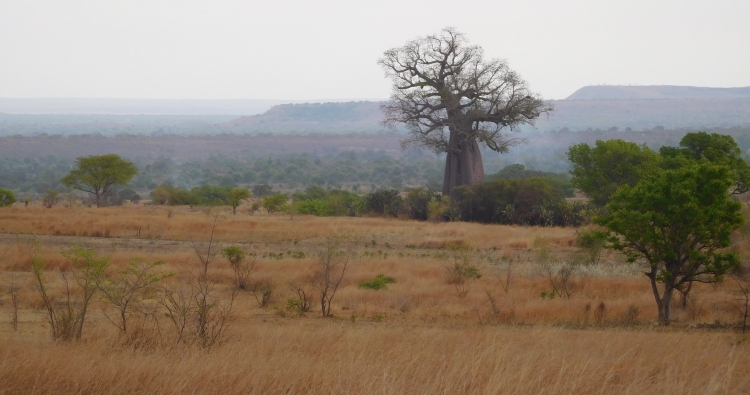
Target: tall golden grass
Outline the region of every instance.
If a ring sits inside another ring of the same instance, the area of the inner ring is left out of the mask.
[[[166,262],[158,270],[177,274],[166,282],[179,286],[200,269],[193,245],[205,245],[215,214],[182,207],[44,208],[16,206],[0,212],[0,287],[12,276],[22,284],[18,332],[12,330],[6,306],[0,313],[0,394],[105,393],[377,393],[748,393],[750,387],[747,340],[732,330],[738,316],[726,302],[734,297],[732,283],[695,286],[687,309],[675,309],[675,325],[667,329],[654,326],[656,307],[641,267],[630,264],[610,251],[599,265],[581,264],[573,229],[516,227],[462,223],[431,223],[373,218],[328,218],[255,215],[223,216],[214,234],[221,246],[241,245],[256,262],[251,279],[270,278],[276,285],[270,305],[262,308],[245,292],[238,297],[228,340],[210,352],[186,346],[171,347],[169,329],[163,316],[160,325],[149,324],[138,343],[124,341],[104,318],[105,303],[96,299],[82,343],[52,343],[29,268],[31,246],[37,239],[41,255],[48,265],[49,292],[54,296],[65,292],[57,270],[70,270],[70,263],[59,252],[70,245],[84,245],[110,257],[113,272],[135,257]],[[302,314],[286,309],[286,300],[295,295],[287,284],[302,281],[315,269],[320,244],[333,234],[348,238],[354,259],[333,302],[333,318],[322,319],[318,310]],[[471,260],[483,277],[469,282],[465,297],[447,279],[446,270],[458,256],[456,251],[472,250]],[[572,295],[550,298],[551,284],[543,268],[577,261],[577,273],[571,283]],[[210,269],[219,282],[218,295],[229,299],[232,271],[227,261],[217,256]],[[384,290],[363,290],[356,285],[381,273],[397,279]]]
[[[398,245],[428,243],[438,244],[458,240],[470,242],[477,248],[502,248],[525,249],[530,248],[537,237],[549,238],[555,245],[572,245],[575,237],[573,229],[513,227],[467,223],[432,224],[427,222],[394,220],[383,218],[354,218],[346,217],[324,218],[312,216],[249,215],[240,210],[237,216],[228,215],[231,210],[181,207],[147,206],[134,206],[99,208],[76,207],[72,208],[58,207],[48,209],[38,206],[16,206],[0,210],[0,233],[111,238],[188,240],[205,238],[213,215],[218,212],[222,213],[222,222],[216,233],[220,241],[233,242],[276,243],[291,242],[295,240],[314,240],[335,233],[354,233]]]
[[[527,327],[472,328],[413,325],[367,325],[318,319],[269,322],[246,322],[236,326],[242,332],[234,341],[208,353],[189,349],[143,350],[115,347],[105,340],[90,341],[80,344],[53,344],[11,336],[0,340],[0,394],[153,394],[180,393],[203,394],[620,394],[744,394],[750,392],[750,354],[747,343],[737,343],[732,335],[715,333],[638,330],[570,330],[545,326]]]

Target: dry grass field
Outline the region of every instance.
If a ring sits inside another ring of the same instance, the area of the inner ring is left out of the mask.
[[[732,306],[739,296],[734,282],[695,286],[687,307],[675,306],[675,323],[668,328],[656,326],[656,307],[642,267],[627,263],[616,252],[604,252],[600,262],[592,264],[575,244],[575,229],[518,227],[461,223],[433,223],[376,218],[320,218],[308,216],[229,214],[184,207],[129,206],[110,208],[16,207],[0,209],[0,290],[8,292],[10,280],[20,286],[17,330],[12,329],[12,304],[6,292],[0,312],[0,394],[194,393],[199,394],[253,393],[514,394],[621,394],[750,393],[750,347],[746,338],[735,329],[739,316]],[[241,246],[254,264],[249,281],[272,285],[269,301],[262,308],[250,292],[233,290],[233,267],[218,254],[208,267],[214,298],[226,307],[235,295],[227,331],[210,349],[178,342],[167,312],[151,301],[150,315],[134,316],[129,336],[120,335],[108,320],[114,309],[95,294],[80,341],[53,341],[30,266],[34,244],[46,265],[49,296],[58,301],[66,294],[60,271],[70,271],[72,263],[60,253],[74,245],[92,249],[112,262],[108,272],[117,273],[134,258],[165,262],[154,270],[172,276],[161,281],[164,288],[181,289],[194,282],[204,268],[195,250],[205,251],[214,226],[212,247]],[[349,257],[347,270],[331,304],[331,316],[323,318],[316,298],[311,310],[303,313],[287,304],[296,295],[291,282],[315,293],[308,283],[333,239],[337,240],[339,253]],[[451,284],[448,270],[465,262],[482,276]],[[361,289],[357,284],[381,273],[397,280],[381,290]],[[738,235],[735,249],[745,252],[745,240]],[[565,268],[572,270],[571,278],[561,278]]]

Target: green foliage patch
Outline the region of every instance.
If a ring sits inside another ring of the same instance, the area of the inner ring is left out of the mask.
[[[358,288],[377,290],[387,289],[387,284],[395,283],[396,279],[392,277],[386,276],[382,274],[378,274],[374,279],[362,281],[358,284]]]

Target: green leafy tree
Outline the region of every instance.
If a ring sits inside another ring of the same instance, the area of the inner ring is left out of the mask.
[[[288,196],[284,194],[276,194],[272,195],[263,197],[262,201],[262,205],[265,210],[270,214],[280,211],[284,209],[288,200]]]
[[[252,193],[248,189],[242,188],[233,188],[228,194],[228,199],[232,208],[233,212],[236,216],[236,210],[239,205],[244,201],[250,199]]]
[[[696,281],[703,282],[719,282],[727,271],[739,264],[736,256],[722,250],[730,245],[730,233],[742,224],[741,204],[730,199],[728,190],[733,183],[733,173],[728,167],[705,163],[698,163],[678,169],[661,171],[639,182],[633,187],[626,185],[613,194],[607,208],[608,214],[598,217],[595,222],[606,227],[613,235],[610,239],[613,248],[624,252],[630,261],[644,260],[648,266],[647,276],[650,280],[658,311],[659,322],[667,325],[671,319],[673,292]]]
[[[602,206],[608,202],[611,195],[622,185],[634,185],[650,172],[658,168],[661,159],[658,154],[644,145],[640,146],[634,143],[621,140],[613,140],[603,141],[599,140],[593,148],[585,143],[579,144],[569,148],[568,157],[573,164],[571,183],[589,197],[596,204]]]
[[[6,207],[11,205],[17,201],[16,198],[15,194],[11,190],[5,189],[0,188],[0,207]]]
[[[661,147],[660,153],[664,159],[664,168],[677,168],[688,164],[694,161],[706,161],[727,166],[731,169],[734,175],[735,185],[731,191],[732,194],[740,194],[750,191],[750,166],[742,157],[742,151],[731,136],[714,133],[710,134],[703,132],[687,133],[680,142],[680,148],[672,147]]]
[[[104,155],[82,157],[76,158],[77,164],[77,168],[71,170],[69,174],[61,179],[61,182],[68,187],[85,192],[93,194],[96,198],[97,207],[101,206],[101,196],[107,192],[114,184],[125,185],[139,172],[134,163],[123,159],[119,155],[113,154],[108,154]]]
[[[298,213],[304,215],[327,216],[331,215],[332,211],[330,206],[327,200],[314,199],[312,200],[303,200],[298,202],[294,202],[294,204],[297,208]]]
[[[378,190],[367,195],[365,199],[365,209],[369,212],[394,216],[397,216],[403,201],[397,190]]]
[[[233,188],[228,186],[220,186],[205,184],[201,186],[191,189],[189,193],[189,205],[206,206],[215,206],[230,205],[229,196]]]

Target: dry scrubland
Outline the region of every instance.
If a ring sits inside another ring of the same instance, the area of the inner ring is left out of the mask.
[[[0,394],[105,393],[527,393],[675,393],[750,393],[750,349],[744,337],[733,328],[739,317],[728,303],[737,297],[732,283],[696,286],[689,306],[675,310],[676,323],[669,328],[655,327],[656,309],[649,285],[638,265],[626,264],[620,255],[606,252],[598,264],[586,264],[572,228],[539,228],[453,223],[438,224],[375,218],[321,218],[302,216],[222,215],[214,235],[223,247],[237,244],[256,257],[251,279],[270,279],[276,285],[269,305],[261,308],[247,292],[239,292],[234,307],[234,318],[223,342],[207,351],[194,346],[176,346],[164,313],[128,338],[120,337],[104,315],[105,304],[96,298],[81,342],[52,342],[30,269],[30,246],[38,239],[42,257],[50,267],[70,268],[70,262],[60,254],[61,248],[75,244],[93,248],[111,258],[114,272],[135,257],[166,262],[157,270],[176,274],[165,282],[172,287],[188,281],[201,267],[191,240],[204,247],[216,214],[187,208],[141,207],[50,209],[17,206],[0,210],[0,287],[13,277],[21,286],[18,331],[12,331],[9,298],[0,309]],[[305,314],[286,309],[286,300],[293,296],[289,282],[301,283],[317,267],[319,250],[333,234],[341,238],[353,258],[333,302],[332,317],[322,318],[318,306]],[[461,287],[447,283],[446,268],[467,257],[483,276]],[[232,271],[228,261],[218,256],[208,269],[219,281],[218,296],[230,299]],[[576,267],[565,294],[550,299],[550,272],[559,287],[559,268]],[[357,284],[378,274],[394,277],[397,281],[380,291],[357,288]],[[63,291],[58,273],[47,272],[52,295],[59,296]]]

